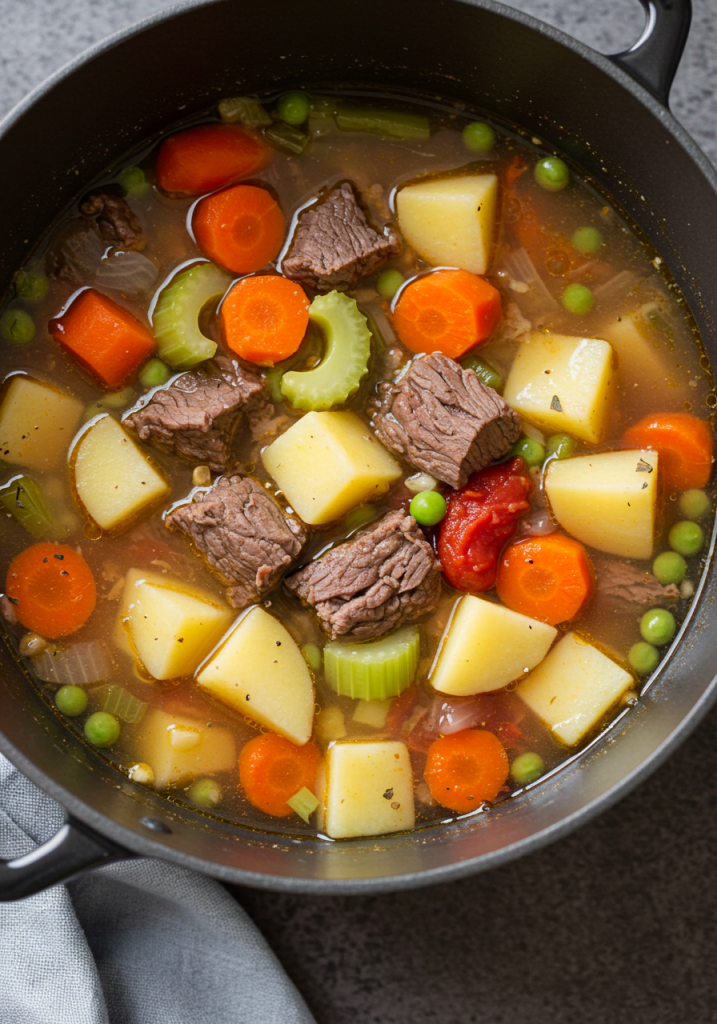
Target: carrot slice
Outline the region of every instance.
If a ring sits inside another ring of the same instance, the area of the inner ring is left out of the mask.
[[[713,435],[708,423],[688,413],[675,412],[648,415],[625,431],[622,441],[626,447],[656,450],[660,458],[659,468],[662,479],[668,488],[677,490],[700,489],[706,485],[711,473],[713,457]]]
[[[209,192],[256,173],[269,163],[270,149],[260,138],[236,125],[207,124],[181,132],[169,137],[161,144],[156,161],[157,186],[165,192],[195,195]]]
[[[496,581],[498,595],[503,603],[512,610],[552,625],[568,621],[575,617],[591,595],[593,588],[593,572],[591,562],[583,545],[569,537],[558,533],[514,543],[505,550],[500,561]]]
[[[476,809],[483,801],[493,801],[508,777],[509,763],[505,749],[499,739],[492,733],[481,730],[467,729],[436,739],[428,750],[424,776],[432,796],[441,805],[458,812],[467,812]]]
[[[253,363],[270,366],[293,355],[298,349],[307,329],[309,317],[309,301],[301,287],[285,278],[274,275],[243,278],[230,289],[221,306],[220,318],[228,346],[241,357]]]
[[[244,746],[239,756],[239,773],[240,783],[248,799],[257,808],[272,816],[281,817],[294,813],[286,802],[304,787],[314,790],[320,760],[320,751],[311,741],[299,748],[285,738],[273,733],[267,733],[255,737]]]
[[[193,219],[193,228],[197,242],[210,259],[238,274],[250,273],[265,266],[277,257],[283,242],[285,227],[285,218],[280,208],[269,192],[256,186],[237,185],[202,199],[197,205]]]
[[[6,582],[6,594],[12,603],[18,620],[27,628],[49,639],[54,639],[74,633],[85,623],[95,608],[96,600],[96,588],[92,572],[84,558],[71,547],[50,543],[38,543],[26,549],[14,558],[9,567]]]
[[[489,282],[465,270],[440,270],[412,282],[401,293],[393,315],[394,326],[401,341],[413,352],[439,352],[456,359],[489,337],[501,316],[501,302],[499,293]]]
[[[118,388],[155,352],[156,344],[148,328],[123,307],[95,289],[85,289],[79,293],[63,315],[50,321],[49,330],[52,336],[91,374],[108,388]]]

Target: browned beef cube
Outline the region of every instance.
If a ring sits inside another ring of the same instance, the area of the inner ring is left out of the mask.
[[[124,423],[136,431],[141,440],[150,442],[160,449],[195,464],[207,464],[214,473],[221,473],[229,467],[231,441],[243,411],[257,402],[263,394],[264,384],[260,377],[241,368],[237,363],[223,357],[219,357],[197,369],[189,371],[173,380],[167,387],[156,390],[144,406],[124,419]]]
[[[610,560],[597,560],[595,564],[598,598],[603,597],[615,611],[627,612],[636,606],[646,607],[650,605],[669,605],[670,601],[679,598],[680,592],[675,584],[662,585],[647,568]]]
[[[320,292],[327,292],[333,289],[344,290],[350,288],[362,277],[371,273],[389,257],[401,249],[396,233],[379,234],[368,222],[352,186],[346,182],[331,190],[324,200],[306,210],[300,217],[289,254],[282,262],[282,273],[304,286]]]
[[[102,239],[118,249],[125,250],[142,250],[145,245],[145,239],[140,222],[125,198],[111,192],[99,191],[91,194],[80,204],[80,212],[89,220],[93,221]]]
[[[260,599],[277,584],[282,575],[299,555],[306,538],[305,530],[300,523],[286,516],[261,484],[252,478],[236,476],[220,477],[210,489],[196,493],[191,501],[176,507],[166,516],[165,523],[168,529],[185,534],[194,552],[205,560],[209,569],[227,588],[227,600],[232,607],[239,609]]]
[[[412,516],[398,510],[387,514],[356,537],[339,545],[286,580],[286,586],[314,609],[324,630],[332,638],[375,639],[436,609],[441,591],[441,571],[433,551]]]
[[[496,391],[483,385],[473,370],[465,370],[455,361],[440,353],[414,359],[397,383],[381,385],[382,401],[374,420],[374,428],[383,444],[419,469],[455,488],[463,486],[470,475],[506,455],[521,433],[521,420]]]

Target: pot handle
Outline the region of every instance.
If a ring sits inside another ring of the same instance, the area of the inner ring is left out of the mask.
[[[33,895],[58,883],[66,882],[84,872],[133,855],[70,816],[67,821],[54,836],[27,855],[13,860],[0,860],[0,902],[9,902]]]
[[[629,74],[667,108],[670,89],[682,55],[689,31],[692,14],[691,0],[639,0],[648,16],[641,38],[628,50],[611,56],[610,59]]]

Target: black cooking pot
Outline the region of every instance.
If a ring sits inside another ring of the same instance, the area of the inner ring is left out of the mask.
[[[667,111],[667,95],[689,28],[690,0],[641,0],[649,16],[643,37],[631,51],[608,59],[524,15],[487,0],[365,0],[359,3],[313,0],[309,19],[304,5],[282,0],[254,4],[218,0],[188,4],[150,19],[92,51],[54,77],[7,119],[0,136],[1,293],[58,212],[86,185],[125,152],[227,94],[331,85],[411,93],[462,103],[519,126],[570,158],[582,173],[607,191],[653,244],[680,285],[714,359],[717,288],[713,275],[714,240],[717,235],[717,177],[711,165]],[[161,857],[235,883],[298,892],[353,892],[397,889],[453,879],[512,859],[554,840],[611,805],[655,769],[694,727],[715,699],[712,634],[717,622],[717,588],[711,538],[708,573],[676,641],[638,707],[625,712],[609,733],[531,791],[478,817],[405,835],[337,843],[266,835],[222,823],[132,784],[71,734],[34,689],[8,650],[1,650],[0,751],[68,810],[68,822],[53,840],[28,857],[0,864],[0,899],[16,899],[113,859],[138,855]]]

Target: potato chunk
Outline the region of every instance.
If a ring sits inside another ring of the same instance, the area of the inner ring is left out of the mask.
[[[65,460],[83,410],[82,403],[73,396],[53,386],[24,375],[16,374],[6,380],[0,410],[0,457],[7,463],[37,470],[52,469]]]
[[[285,627],[273,616],[256,605],[240,618],[219,649],[197,674],[197,683],[214,696],[257,723],[278,733],[297,745],[304,745],[311,737],[314,712],[314,693],[311,675],[300,649]]]
[[[171,488],[162,473],[116,420],[108,414],[94,419],[77,438],[72,451],[70,467],[71,481],[77,498],[84,511],[102,530],[117,533],[128,529],[140,515],[149,513],[168,497]]]
[[[411,763],[407,747],[402,742],[389,740],[365,741],[339,741],[328,749],[326,764],[327,773],[324,824],[326,833],[334,839],[383,834],[412,828],[415,821]]]
[[[655,308],[654,303],[649,303],[634,312],[622,315],[619,319],[614,317],[606,323],[600,333],[610,343],[617,354],[618,361],[616,379],[619,384],[632,388],[637,385],[641,394],[648,390],[663,392],[671,368],[669,360],[664,357],[668,354],[664,337],[662,347],[657,340],[658,333],[648,320],[648,313]],[[633,395],[632,389],[628,394]]]
[[[138,761],[149,764],[154,769],[156,789],[163,789],[172,784],[191,782],[196,776],[231,770],[236,767],[237,754],[233,737],[229,730],[215,724],[209,725],[204,717],[198,720],[172,714],[156,709],[150,709],[138,727],[133,742],[134,753]]]
[[[547,433],[566,432],[591,444],[599,443],[604,434],[611,396],[613,352],[609,343],[602,340],[532,332],[522,343],[512,365],[504,391],[505,401],[525,419]]]
[[[652,557],[658,477],[658,453],[647,450],[629,450],[600,453],[550,462],[546,474],[545,489],[553,514],[564,529],[581,542],[602,551],[628,558],[646,559]]]
[[[558,632],[554,627],[522,615],[491,601],[471,595],[466,595],[458,600],[440,644],[429,681],[435,689],[446,694],[465,696],[498,689],[520,677],[540,663],[546,655]]]
[[[358,416],[349,412],[310,412],[292,426],[263,451],[262,458],[265,466],[285,495],[288,502],[306,523],[313,525],[325,524],[339,518],[359,503],[383,494],[401,474],[401,468]]]
[[[130,650],[137,656],[151,676],[157,679],[169,679],[192,674],[203,659],[219,640],[231,621],[232,611],[228,607],[201,591],[165,576],[134,569],[128,572],[119,612],[117,634],[121,637],[123,630],[128,640]]]
[[[610,658],[576,634],[570,632],[559,642],[542,663],[517,688],[516,693],[552,731],[554,737],[567,746],[575,746],[620,699],[633,684],[633,677]]]
[[[399,227],[406,241],[422,257],[435,266],[448,266],[466,270],[479,275],[485,274],[489,265],[493,246],[497,188],[497,176],[493,174],[454,177],[417,183],[401,189],[397,194],[396,205]]]

